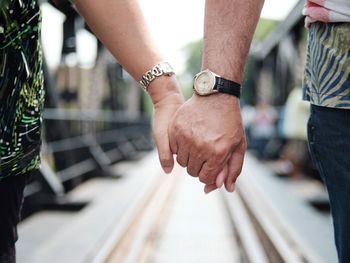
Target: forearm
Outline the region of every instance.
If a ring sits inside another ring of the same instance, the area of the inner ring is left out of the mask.
[[[256,25],[259,19],[264,0],[206,0],[205,15],[204,38],[202,69],[209,69],[227,79],[242,83],[244,67]]]
[[[80,12],[96,35],[118,60],[121,65],[137,80],[140,80],[143,74],[155,65],[163,60],[163,59],[152,39],[148,30],[142,13],[137,1],[133,0],[124,1],[122,0],[75,0],[74,2]],[[169,93],[177,92],[176,85],[165,85],[161,88],[153,89],[154,83],[150,84],[149,91],[154,103]],[[152,82],[163,82],[170,77],[159,77],[163,80],[155,80]]]

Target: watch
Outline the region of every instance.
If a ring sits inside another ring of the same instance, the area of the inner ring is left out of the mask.
[[[196,93],[201,96],[205,96],[220,92],[220,93],[224,93],[232,95],[240,98],[241,90],[241,85],[233,81],[225,79],[211,71],[207,69],[207,70],[202,71],[195,75],[193,88]]]
[[[143,75],[141,80],[139,82],[146,92],[149,85],[154,79],[163,75],[168,76],[170,76],[174,74],[174,71],[169,62],[160,62],[159,64],[155,65],[152,69],[148,71]]]

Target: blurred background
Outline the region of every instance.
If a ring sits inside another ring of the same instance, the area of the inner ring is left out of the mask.
[[[301,13],[305,0],[265,0],[265,5],[254,38],[246,67],[241,107],[248,143],[248,148],[243,171],[234,194],[219,190],[209,195],[204,194],[203,187],[180,167],[176,167],[171,176],[163,174],[159,165],[151,134],[152,103],[147,95],[94,36],[74,8],[67,3],[59,10],[42,0],[43,28],[42,37],[45,61],[46,108],[44,112],[44,132],[41,169],[25,190],[25,198],[17,248],[18,263],[63,262],[184,262],[218,262],[336,262],[328,196],[308,153],[306,131],[309,109],[308,103],[302,101],[302,83],[307,34]],[[204,1],[139,0],[150,29],[164,56],[174,67],[187,98],[191,97],[193,77],[200,69],[204,11]]]

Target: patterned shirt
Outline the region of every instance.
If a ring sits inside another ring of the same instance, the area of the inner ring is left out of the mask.
[[[36,0],[0,0],[0,181],[6,177],[20,175],[39,167],[40,157],[40,142],[41,114],[44,100],[41,47],[40,40],[40,27],[41,19],[39,6]]]
[[[333,22],[350,22],[350,0],[306,0],[305,6],[303,12],[306,17],[305,22],[306,27],[309,27],[311,23],[318,21],[326,23]]]
[[[311,24],[309,31],[306,64],[304,78],[304,99],[309,101],[313,104],[321,106],[336,108],[350,109],[350,23],[325,23],[317,22]]]

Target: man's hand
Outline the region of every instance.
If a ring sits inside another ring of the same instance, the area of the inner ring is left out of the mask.
[[[193,176],[198,177],[201,182],[207,185],[208,190],[212,190],[213,186],[217,187],[221,187],[224,181],[227,190],[231,192],[235,181],[241,170],[246,146],[246,142],[241,117],[239,103],[239,99],[233,96],[225,94],[218,94],[202,97],[194,94],[192,98],[185,103],[176,113],[169,127],[169,135],[171,151],[177,155],[177,161],[181,166],[186,167],[189,174]]]
[[[170,121],[173,117],[178,109],[183,104],[184,100],[177,82],[175,77],[167,77],[165,76],[160,78],[153,81],[150,85],[148,89],[154,104],[153,129],[153,134],[158,151],[160,162],[164,172],[169,173],[172,171],[174,165],[173,154],[170,149],[169,139],[168,132],[168,128]]]

